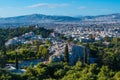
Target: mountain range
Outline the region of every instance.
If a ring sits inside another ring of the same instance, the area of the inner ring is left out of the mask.
[[[27,25],[32,24],[47,23],[58,23],[63,22],[61,23],[65,22],[63,23],[67,22],[72,23],[79,23],[83,22],[88,23],[86,22],[90,23],[88,22],[95,23],[93,22],[106,23],[119,23],[120,21],[120,13],[116,13],[116,14],[103,15],[93,16],[82,16],[78,17],[80,16],[75,17],[65,16],[58,16],[50,15],[36,14],[29,15],[19,16],[14,17],[0,18],[0,27],[1,25],[8,26],[14,24],[20,24],[18,25],[22,24],[26,24]]]

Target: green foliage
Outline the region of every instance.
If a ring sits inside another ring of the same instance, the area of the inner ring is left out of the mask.
[[[2,74],[0,78],[0,80],[10,80],[11,78],[12,77],[8,74]]]
[[[52,42],[51,41],[47,39],[46,41],[46,45],[49,46],[53,45],[52,44]]]
[[[98,80],[108,80],[112,79],[112,78],[114,74],[108,67],[109,66],[102,66],[102,68],[101,68],[99,73],[98,76]]]
[[[23,34],[33,31],[36,35],[40,35],[41,34],[44,38],[48,37],[51,32],[53,32],[53,30],[49,30],[42,27],[35,28],[37,27],[33,26],[28,26],[30,27],[24,27],[12,28],[8,28],[0,29],[0,46],[1,44],[0,48],[1,50],[7,40],[17,36],[17,37],[22,35]]]
[[[2,53],[0,53],[0,68],[4,67],[7,61],[6,59],[6,55],[5,55]]]
[[[95,39],[94,35],[90,34],[89,37],[90,39],[94,41]]]
[[[57,78],[61,78],[65,75],[66,71],[64,69],[61,69],[57,70],[54,74]]]
[[[18,57],[19,61],[28,60],[35,59],[36,57],[36,53],[30,50],[31,49],[23,48],[25,49],[21,48],[22,49],[18,50],[17,55],[17,59]],[[7,54],[8,61],[11,62],[11,61],[15,62],[15,56],[16,58],[15,51],[8,51]]]
[[[38,41],[33,41],[33,43],[36,47],[36,53],[40,52],[39,51],[39,46],[42,45],[42,41],[40,40],[36,40]]]
[[[35,67],[32,66],[32,65],[27,68],[25,73],[20,75],[10,74],[10,73],[5,71],[1,71],[0,78],[2,80],[6,79],[11,80],[17,80],[15,79],[20,80],[119,80],[120,76],[120,74],[118,71],[115,75],[115,72],[114,72],[106,66],[102,66],[100,69],[100,66],[99,68],[97,64],[83,65],[82,62],[78,61],[75,66],[70,66],[67,64],[62,62],[58,63],[54,63],[44,64],[40,63]]]
[[[68,63],[69,63],[69,54],[68,49],[68,45],[66,44],[64,52],[64,61]]]
[[[101,56],[103,64],[107,65],[108,67],[114,70],[120,70],[120,62],[119,64],[120,60],[120,54],[119,49],[116,53],[114,50],[115,53],[112,52],[108,50],[105,51],[107,52],[104,52]]]
[[[73,68],[76,70],[81,70],[83,66],[82,62],[80,61],[79,60]]]
[[[16,51],[15,60],[15,66],[17,70],[18,68],[18,60],[17,53]]]
[[[120,71],[116,73],[114,77],[115,80],[120,80]]]
[[[48,60],[49,56],[49,51],[47,47],[42,45],[40,47],[39,45],[39,50],[37,54],[37,56],[38,58],[43,57],[45,59],[43,60]]]
[[[68,71],[66,75],[67,76],[65,76],[61,79],[66,80],[96,80],[97,78],[97,76],[99,69],[98,69],[96,64],[87,65],[83,65],[80,61],[78,61],[75,66],[74,66],[69,70]]]
[[[68,39],[68,42],[72,42],[73,40],[74,39],[70,36]]]
[[[90,44],[88,47],[87,44],[84,53],[84,63],[87,63],[87,54],[86,48],[89,48],[90,53],[90,57],[95,58],[97,59],[97,63],[91,64],[84,64],[80,61],[79,61],[73,66],[69,66],[68,64],[69,60],[68,45],[66,45],[64,55],[64,63],[62,62],[54,63],[54,62],[47,64],[39,63],[36,67],[32,66],[32,65],[27,68],[25,73],[24,74],[16,75],[18,74],[13,74],[5,70],[1,69],[0,70],[0,80],[120,80],[120,49],[119,44],[120,46],[120,42],[119,38],[113,38],[112,42],[108,37],[105,37],[105,41],[109,42],[108,46],[101,42],[97,42],[91,43]],[[4,29],[0,29],[0,51],[1,49],[0,56],[0,67],[4,67],[6,63],[6,60],[8,60],[8,62],[15,62],[15,59],[17,63],[18,58],[20,61],[25,60],[27,60],[39,58],[46,60],[48,60],[50,54],[48,48],[51,44],[52,43],[48,40],[46,40],[46,44],[47,46],[42,45],[42,42],[40,41],[33,41],[33,45],[20,45],[20,50],[18,51],[17,58],[14,50],[19,47],[16,45],[11,45],[11,47],[7,50],[4,45],[5,41],[16,36],[19,36],[27,32],[33,31],[36,34],[42,34],[44,38],[45,37],[49,36],[49,33],[53,31],[49,30],[47,30],[43,28],[36,28],[32,26],[30,27],[26,27],[11,29],[12,28]],[[62,34],[60,37],[66,40],[66,39]],[[74,40],[71,38],[68,39],[70,42]],[[95,37],[91,35],[89,37],[93,38]],[[83,43],[77,43],[81,45]]]
[[[104,41],[109,42],[111,41],[109,40],[111,40],[109,36],[105,36]]]
[[[26,80],[23,78],[22,77],[21,75],[13,74],[5,70],[0,68],[0,80]]]
[[[84,64],[87,64],[87,50],[85,46],[84,51]]]
[[[118,42],[118,38],[113,38],[112,42],[116,45],[117,48]]]

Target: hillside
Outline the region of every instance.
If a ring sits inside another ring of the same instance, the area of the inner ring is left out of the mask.
[[[3,27],[7,26],[11,26],[12,25],[16,26],[20,25],[18,26],[25,25],[37,24],[46,23],[75,23],[80,24],[78,23],[83,23],[87,24],[88,23],[92,24],[95,23],[93,24],[102,23],[119,23],[120,21],[120,14],[118,13],[114,14],[105,15],[91,16],[84,16],[78,17],[62,16],[55,16],[51,15],[35,14],[30,15],[18,16],[14,17],[0,18],[0,26],[5,26]]]

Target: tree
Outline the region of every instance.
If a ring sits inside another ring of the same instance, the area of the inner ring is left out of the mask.
[[[98,74],[98,80],[111,80],[112,75],[113,77],[113,72],[107,67],[109,66],[102,66],[102,68],[101,68],[99,73]]]
[[[61,78],[65,75],[66,71],[64,69],[60,69],[58,70],[53,74],[57,77],[56,78],[60,79]]]
[[[39,49],[37,54],[37,58],[41,58],[42,54],[42,49],[43,51],[44,46],[39,46]]]
[[[118,38],[113,38],[112,42],[114,43],[117,48],[118,45]]]
[[[84,51],[84,64],[88,63],[87,62],[87,51],[85,46]]]
[[[42,42],[41,40],[37,41],[39,40],[35,41],[33,41],[33,43],[36,47],[36,51],[38,54],[39,50],[39,46],[43,43]]]
[[[51,46],[52,42],[51,41],[47,39],[46,41],[46,45],[49,46]]]
[[[0,67],[4,67],[7,61],[6,49],[5,44],[2,49],[2,53],[0,53]]]
[[[68,38],[68,42],[74,41],[73,40],[73,38],[71,36]]]
[[[116,80],[120,80],[120,71],[116,73],[114,77],[115,79]]]
[[[15,57],[15,64],[17,70],[18,68],[18,61],[17,52],[14,54],[16,54]]]
[[[24,77],[25,80],[37,80],[37,76],[36,78],[37,74],[36,75],[37,71],[31,66],[29,66],[26,70]]]
[[[109,42],[110,42],[110,37],[109,36],[105,36],[104,39],[104,41]]]
[[[83,65],[81,61],[78,61],[74,67],[74,70],[78,71],[76,70],[82,70]]]
[[[42,51],[42,54],[44,58],[44,60],[48,60],[49,56],[49,51],[45,46]]]
[[[107,52],[103,52],[105,53],[103,54],[101,60],[102,58],[102,62],[105,66],[106,65],[110,68],[114,70],[120,70],[120,52],[118,51],[114,52],[114,53],[109,51],[105,51]]]
[[[89,34],[89,38],[93,41],[95,40],[95,38],[93,34]]]
[[[0,68],[3,68],[4,67],[6,62],[5,57],[1,52],[0,55]]]
[[[0,80],[11,80],[11,78],[12,78],[10,74],[6,73],[8,74],[4,74],[4,73],[0,76]]]
[[[87,59],[87,63],[90,64],[90,46],[88,42],[86,48],[87,46],[87,52],[88,54]]]
[[[68,45],[66,44],[64,52],[64,61],[68,63],[69,63],[69,56]]]

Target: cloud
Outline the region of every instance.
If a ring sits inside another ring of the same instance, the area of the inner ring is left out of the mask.
[[[69,6],[69,4],[55,4],[43,3],[38,3],[40,4],[36,4],[28,6],[30,8],[43,8],[44,7],[51,8],[64,7]]]
[[[81,6],[77,8],[81,10],[83,9],[86,9],[88,7],[84,6]]]

